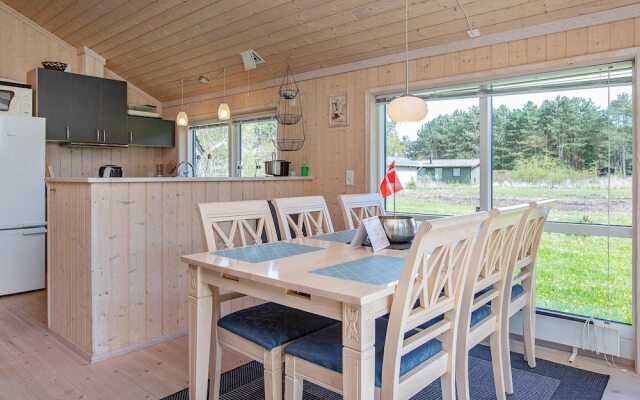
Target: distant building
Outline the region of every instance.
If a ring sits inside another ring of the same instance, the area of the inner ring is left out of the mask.
[[[437,182],[470,184],[475,185],[479,183],[479,169],[480,163],[479,159],[451,159],[429,160],[411,160],[407,158],[399,157],[388,157],[387,162],[396,161],[396,172],[402,184],[406,187],[411,181],[417,182],[419,177],[428,177],[432,180]]]

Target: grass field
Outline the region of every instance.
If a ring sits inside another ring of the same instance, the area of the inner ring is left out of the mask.
[[[540,244],[537,271],[537,297],[538,307],[570,313],[585,315],[627,323],[631,323],[632,289],[631,239],[612,238],[550,233],[545,233]],[[558,202],[550,214],[549,220],[582,223],[606,224],[609,217],[612,225],[631,225],[631,186],[620,185],[611,189],[611,213],[608,217],[607,189],[598,187],[545,188],[510,184],[493,186],[494,206],[503,206],[547,198],[556,198]],[[448,215],[459,215],[474,212],[478,204],[479,187],[467,185],[436,185],[399,192],[396,197],[396,211],[401,212]],[[386,208],[391,211],[394,201],[389,197]]]

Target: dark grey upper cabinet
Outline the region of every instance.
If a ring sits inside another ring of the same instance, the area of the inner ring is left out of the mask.
[[[99,129],[100,121],[100,78],[83,75],[73,74],[69,74],[69,102],[71,113],[68,123],[70,134],[69,140],[73,141],[90,142],[98,142],[102,141],[102,135]]]
[[[54,141],[72,141],[111,144],[129,144],[129,133],[127,129],[127,82],[43,69],[38,69],[29,74],[29,79],[36,91],[36,110],[37,116],[46,118],[46,139]]]
[[[130,144],[142,146],[165,147],[175,147],[175,123],[171,120],[164,120],[157,118],[150,118],[134,116],[128,116],[128,128],[130,136]]]
[[[107,79],[100,79],[100,128],[103,134],[102,140],[107,143],[126,144],[129,142],[129,136],[127,132],[127,82]]]
[[[35,108],[37,115],[46,117],[46,139],[53,140],[61,141],[68,140],[67,133],[70,111],[69,78],[69,74],[63,72],[51,70],[39,69],[35,71],[37,75],[32,78],[37,81],[31,82],[37,89]]]

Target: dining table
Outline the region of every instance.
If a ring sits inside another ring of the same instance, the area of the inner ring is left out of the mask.
[[[209,362],[216,359],[216,346],[211,346],[212,333],[215,344],[216,335],[213,329],[221,315],[217,315],[219,296],[212,295],[224,289],[342,321],[343,367],[343,399],[348,400],[374,399],[375,337],[375,319],[390,312],[393,297],[404,261],[406,250],[388,248],[374,253],[370,246],[351,247],[348,243],[353,237],[355,230],[283,241],[181,256],[181,260],[189,267],[189,380],[191,400],[203,400],[207,397]]]

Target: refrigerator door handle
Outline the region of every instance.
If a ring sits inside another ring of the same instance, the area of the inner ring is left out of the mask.
[[[45,234],[47,233],[47,229],[45,228],[39,228],[36,230],[34,230],[22,233],[23,236],[29,236],[36,235]]]

